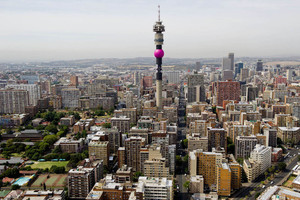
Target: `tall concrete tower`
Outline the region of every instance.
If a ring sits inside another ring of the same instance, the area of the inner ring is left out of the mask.
[[[155,37],[154,42],[155,40],[156,50],[154,51],[154,55],[156,58],[157,69],[156,78],[156,104],[159,112],[160,111],[162,110],[162,66],[162,59],[164,55],[164,50],[163,52],[162,46],[164,41],[163,37],[163,33],[161,33],[165,31],[165,28],[163,24],[162,26],[162,21],[160,21],[160,6],[158,6],[158,20],[153,27],[153,31],[155,32]]]

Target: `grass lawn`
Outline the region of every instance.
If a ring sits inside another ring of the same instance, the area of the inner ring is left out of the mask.
[[[67,167],[66,167],[69,161],[56,161],[58,162],[52,161],[48,161],[44,162],[36,162],[33,164],[28,166],[31,166],[32,169],[36,169],[34,168],[40,169],[44,169],[49,168],[50,170],[51,166],[56,165],[58,167],[62,167],[63,165],[66,169],[67,171]]]
[[[293,180],[297,177],[293,175],[291,175],[288,179],[283,185],[283,186],[291,188],[292,186],[292,184]]]
[[[53,186],[55,181],[59,178],[61,177],[54,175],[50,175],[50,178],[46,180],[48,181],[45,182],[46,186]]]
[[[43,182],[44,184],[45,179],[46,181],[47,175],[40,175],[37,179],[32,185],[32,186],[39,187],[40,187]]]
[[[59,181],[58,181],[56,185],[59,186],[64,186],[66,178],[67,178],[67,175],[63,175],[59,176],[61,177]]]

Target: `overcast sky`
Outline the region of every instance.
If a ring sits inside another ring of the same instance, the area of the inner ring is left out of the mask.
[[[244,56],[298,56],[300,51],[300,0],[167,0],[163,1],[153,0],[0,0],[0,61],[21,61],[69,59],[125,57],[152,57],[155,46],[152,27],[157,18],[157,5],[161,4],[161,18],[166,28],[164,49],[166,57],[183,58],[224,57],[229,52],[234,52],[237,57]]]

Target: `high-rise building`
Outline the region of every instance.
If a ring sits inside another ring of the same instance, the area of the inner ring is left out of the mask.
[[[217,170],[217,165],[222,163],[222,155],[221,153],[203,152],[204,151],[197,149],[199,150],[193,150],[195,151],[189,153],[189,168],[190,174],[191,176],[202,175],[204,178],[204,183],[208,185],[210,187],[217,184],[217,176],[216,178]]]
[[[232,70],[233,72],[234,68],[234,53],[230,53],[229,52],[228,57],[230,60],[231,61],[230,66],[230,70]]]
[[[221,128],[213,128],[209,127],[208,130],[208,151],[212,151],[212,148],[218,149],[219,148],[224,148],[226,152],[227,148],[227,131],[225,129]]]
[[[262,60],[258,60],[257,62],[256,71],[263,71],[263,61]]]
[[[103,165],[108,165],[109,157],[109,142],[107,141],[99,141],[95,142],[93,141],[89,143],[88,147],[89,155],[91,160],[103,160]]]
[[[145,176],[143,177],[139,177],[138,183],[136,189],[136,200],[153,199],[165,199],[172,200],[174,199],[173,190],[173,185],[172,180],[168,180],[168,179],[163,177],[159,178],[150,178]]]
[[[29,104],[34,106],[37,105],[38,100],[41,98],[41,93],[40,86],[36,84],[16,84],[8,85],[7,84],[6,89],[11,88],[13,88],[19,90],[24,90],[28,91],[29,100]]]
[[[235,81],[223,81],[221,82],[214,82],[213,85],[214,94],[216,95],[216,105],[221,106],[223,106],[223,101],[226,100],[232,100],[239,101],[240,99],[240,83]]]
[[[246,89],[246,93],[247,101],[249,102],[255,100],[257,97],[258,99],[259,89],[260,88],[252,86],[248,86]]]
[[[245,159],[243,164],[243,168],[247,176],[249,182],[251,182],[256,179],[259,175],[264,173],[270,166],[271,168],[271,163],[272,155],[271,157],[272,151],[272,147],[266,147],[262,145],[258,144],[257,144],[251,153],[249,159]]]
[[[77,108],[79,106],[80,90],[77,88],[66,88],[61,90],[62,102],[62,107],[65,108]]]
[[[217,181],[217,191],[218,195],[223,196],[230,196],[231,192],[231,170],[228,165],[227,163],[217,164],[217,177],[216,175]]]
[[[78,76],[74,76],[76,75],[70,77],[70,85],[73,86],[77,87],[78,85]]]
[[[118,129],[122,134],[127,133],[129,132],[130,128],[130,118],[129,118],[125,116],[118,116],[120,117],[115,117],[111,118],[111,126],[113,127],[117,127]]]
[[[18,114],[25,113],[25,107],[29,105],[29,102],[28,91],[23,90],[11,89],[7,89],[3,90],[0,90],[0,113],[3,114]]]
[[[140,151],[141,149],[144,145],[145,139],[140,137],[130,137],[125,140],[125,150],[126,162],[128,167],[132,167],[133,172],[141,171],[141,158]]]
[[[288,81],[292,81],[293,79],[293,70],[292,69],[288,69],[287,72],[287,79]]]
[[[141,73],[139,71],[135,71],[134,74],[134,79],[132,80],[134,80],[133,84],[137,86],[140,86],[141,78]]]
[[[259,163],[260,167],[260,174],[264,173],[270,166],[271,168],[271,159],[272,147],[266,147],[262,145],[258,144],[256,144],[255,148],[253,150],[250,155],[250,159]]]
[[[233,80],[234,77],[233,72],[232,70],[223,70],[222,73],[222,80],[224,81],[229,80]]]
[[[180,81],[180,72],[178,71],[167,71],[162,73],[165,75],[166,75],[168,82],[168,83],[175,84],[179,83]]]
[[[102,178],[103,172],[103,165],[101,161],[95,161],[87,159],[83,160],[76,169],[71,169],[68,173],[67,181],[68,183],[68,190],[69,198],[72,199],[85,199],[95,184],[97,182]]]
[[[141,84],[144,90],[145,89],[152,87],[153,83],[153,77],[151,76],[144,76],[141,81]]]
[[[251,152],[255,147],[255,146],[257,143],[258,142],[256,137],[254,136],[238,136],[235,141],[235,157],[238,158],[245,158],[249,157]]]
[[[188,75],[188,83],[187,100],[189,102],[202,102],[206,100],[204,82],[204,76],[203,74],[199,74],[196,72],[193,73],[195,74]]]
[[[237,62],[239,63],[235,64],[235,76],[236,78],[237,74],[240,74],[241,73],[241,69],[243,69],[243,62]]]

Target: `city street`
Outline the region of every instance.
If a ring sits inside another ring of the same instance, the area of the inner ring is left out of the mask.
[[[263,193],[262,192],[270,186],[272,185],[270,183],[269,183],[264,186],[266,186],[264,189],[260,187],[261,183],[264,179],[264,176],[262,175],[253,183],[246,183],[242,185],[245,187],[241,189],[230,197],[233,199],[244,199],[247,195],[248,197],[248,199],[254,200],[256,198],[253,196],[249,197],[249,196],[250,192],[254,190],[254,188],[260,188],[260,189],[255,191],[255,193],[259,192]],[[296,166],[298,159],[298,151],[300,151],[296,149],[292,149],[289,151],[291,155],[297,154],[296,155],[295,157],[287,158],[283,161],[287,164],[286,170],[277,174],[273,181],[273,185],[280,185],[284,182],[286,177],[290,174],[291,170]]]

